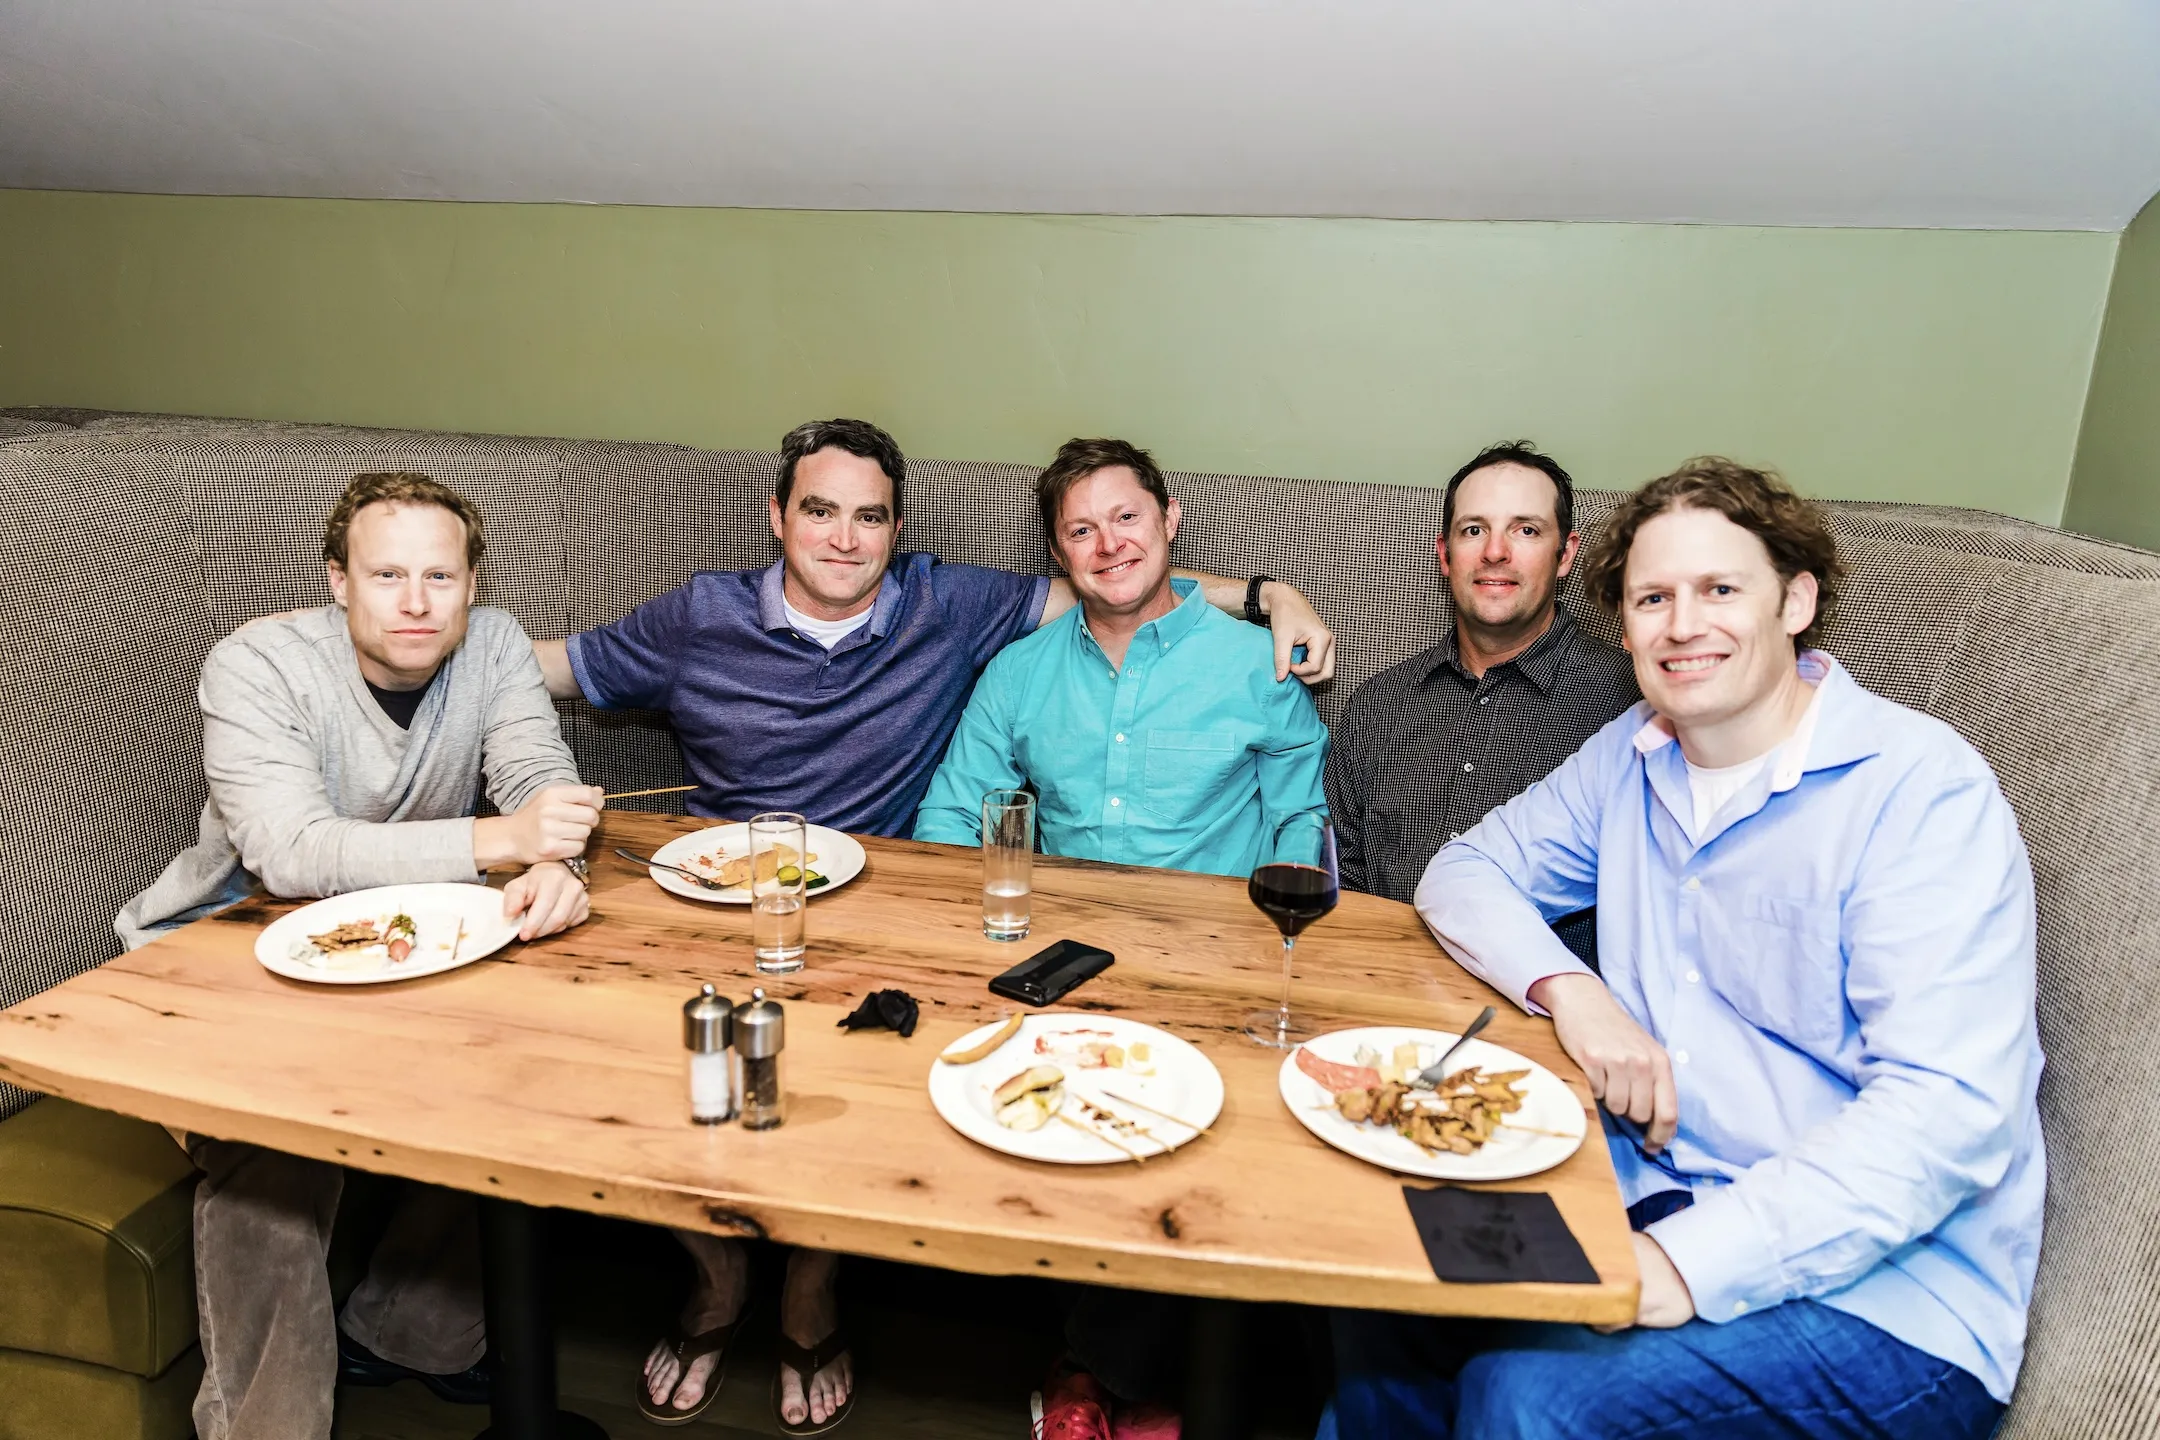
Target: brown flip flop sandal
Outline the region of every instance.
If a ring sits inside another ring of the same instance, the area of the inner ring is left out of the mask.
[[[783,1332],[777,1336],[776,1351],[780,1365],[796,1373],[802,1392],[807,1395],[814,1376],[851,1351],[843,1330],[836,1328],[817,1344],[807,1349],[795,1343]],[[772,1385],[772,1399],[774,1416],[783,1435],[799,1437],[824,1434],[841,1424],[851,1412],[859,1391],[860,1375],[856,1376],[846,1400],[824,1423],[807,1420],[799,1425],[788,1422],[782,1412],[781,1376],[776,1369]]]
[[[716,1399],[726,1375],[726,1351],[740,1319],[694,1336],[686,1335],[678,1322],[673,1328],[667,1343],[681,1370],[667,1398],[670,1402],[694,1362],[708,1354],[719,1355],[699,1403],[687,1410],[678,1410],[665,1401],[656,1404],[651,1398],[649,1385],[641,1372],[637,1387],[637,1409],[646,1420],[660,1426],[682,1426],[697,1420]]]

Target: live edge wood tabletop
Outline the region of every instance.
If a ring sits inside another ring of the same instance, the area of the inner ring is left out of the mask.
[[[1000,945],[980,935],[980,861],[972,850],[869,838],[865,873],[809,905],[807,969],[789,977],[754,975],[746,908],[677,899],[609,850],[650,850],[703,822],[611,810],[591,848],[593,919],[574,930],[436,977],[373,987],[308,986],[271,975],[251,955],[256,934],[289,903],[250,900],[0,1013],[0,1076],[34,1089],[193,1131],[530,1203],[990,1274],[1033,1274],[1173,1293],[1422,1312],[1612,1323],[1632,1319],[1638,1287],[1624,1211],[1592,1109],[1590,1140],[1563,1166],[1505,1187],[1549,1191],[1600,1276],[1598,1285],[1455,1285],[1433,1278],[1394,1176],[1324,1146],[1284,1110],[1275,1085],[1280,1056],[1243,1038],[1241,1017],[1279,995],[1279,939],[1235,879],[1037,858],[1032,937]],[[1111,1012],[1161,1026],[1197,1044],[1221,1070],[1227,1096],[1220,1120],[1200,1141],[1141,1165],[1059,1167],[994,1154],[951,1131],[930,1107],[925,1080],[939,1049],[1012,1006],[984,989],[991,975],[1066,935],[1113,950],[1117,963],[1056,1008]],[[1400,1022],[1457,1030],[1495,995],[1445,956],[1407,906],[1346,892],[1338,909],[1300,938],[1294,1004],[1326,1026]],[[787,1123],[769,1132],[688,1124],[680,1006],[706,980],[740,1000],[755,983],[787,1003]],[[866,991],[893,985],[918,997],[924,1018],[914,1037],[839,1031],[835,1023]],[[1487,1037],[1548,1065],[1592,1108],[1587,1089],[1546,1023],[1503,1005]]]

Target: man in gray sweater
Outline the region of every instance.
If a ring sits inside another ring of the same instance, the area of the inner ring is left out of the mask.
[[[200,687],[208,797],[197,842],[118,915],[115,928],[130,947],[263,888],[278,896],[313,897],[396,883],[479,881],[489,869],[525,867],[503,890],[503,905],[528,941],[578,924],[590,913],[581,879],[563,862],[580,855],[602,799],[578,779],[528,641],[514,618],[472,604],[483,539],[479,514],[458,494],[419,474],[357,476],[330,517],[323,548],[335,605],[261,620],[224,639],[207,658]],[[413,1373],[446,1399],[485,1399],[476,1212],[471,1196],[410,1184],[360,1286],[335,1314],[325,1260],[344,1177],[339,1166],[191,1134],[188,1153],[202,1171],[193,1219],[205,1376],[193,1410],[199,1440],[329,1440],[336,1380],[382,1383]],[[501,815],[473,817],[482,779]]]

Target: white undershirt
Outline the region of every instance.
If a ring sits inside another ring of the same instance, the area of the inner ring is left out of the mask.
[[[1778,773],[1773,776],[1772,789],[1783,789],[1795,784],[1811,746],[1820,700],[1820,685],[1790,736],[1762,754],[1732,766],[1707,768],[1686,761],[1693,804],[1691,837],[1699,841],[1723,807],[1755,780],[1765,767],[1778,762]]]
[[[801,612],[783,598],[784,612],[790,624],[797,632],[830,650],[848,636],[869,623],[874,607],[866,607],[855,615],[837,620],[820,620]]]
[[[1713,768],[1702,767],[1686,762],[1693,805],[1692,835],[1699,839],[1707,830],[1711,821],[1726,803],[1748,786],[1770,761],[1779,746],[1733,766]]]

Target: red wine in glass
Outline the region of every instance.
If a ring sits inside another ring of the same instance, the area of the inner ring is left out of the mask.
[[[1249,881],[1249,895],[1254,904],[1270,917],[1285,937],[1295,937],[1311,923],[1329,913],[1338,903],[1339,889],[1336,877],[1319,867],[1292,863],[1263,864],[1253,871]]]
[[[1254,904],[1271,919],[1283,936],[1284,998],[1277,1008],[1247,1015],[1246,1034],[1257,1043],[1287,1050],[1314,1033],[1291,1014],[1289,1003],[1295,946],[1299,933],[1337,907],[1339,892],[1335,840],[1331,823],[1323,811],[1307,811],[1290,816],[1276,827],[1249,878],[1248,893]]]

